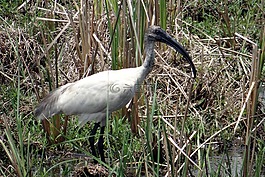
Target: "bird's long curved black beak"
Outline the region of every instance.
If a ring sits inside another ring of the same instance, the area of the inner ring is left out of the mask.
[[[195,67],[190,56],[189,55],[182,45],[178,43],[175,39],[170,36],[171,35],[166,34],[166,35],[164,39],[164,43],[165,43],[173,48],[183,56],[190,65],[192,72],[193,75],[191,76],[194,78],[196,78],[196,72],[197,72]]]
[[[191,67],[192,73],[192,77],[195,78],[196,78],[196,69],[193,63],[191,58],[188,53],[181,44],[180,44],[172,37],[162,29],[160,27],[156,26],[150,26],[148,30],[150,36],[148,37],[153,37],[155,41],[162,42],[170,46],[176,50],[178,52],[183,55],[183,56],[190,65]]]

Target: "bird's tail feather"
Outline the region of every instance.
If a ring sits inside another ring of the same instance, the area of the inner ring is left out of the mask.
[[[48,118],[56,114],[59,114],[60,112],[60,110],[58,106],[57,107],[58,96],[59,98],[58,90],[56,90],[52,92],[42,100],[36,108],[34,112],[34,114],[37,118],[41,120],[47,118]]]

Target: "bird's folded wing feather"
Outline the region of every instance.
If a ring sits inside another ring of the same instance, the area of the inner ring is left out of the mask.
[[[119,109],[126,105],[132,98],[136,90],[137,80],[139,74],[140,68],[131,68],[127,69],[112,71],[107,71],[96,74],[93,75],[72,83],[67,84],[57,89],[49,94],[37,107],[35,111],[35,115],[40,119],[47,118],[52,116],[56,114],[63,113],[67,115],[82,115],[82,119],[86,120],[84,115],[94,115],[98,113],[103,114],[110,113]]]
[[[111,112],[121,108],[128,103],[135,93],[134,82],[120,80],[116,80],[106,81],[102,80],[101,82],[97,82],[94,84],[81,84],[77,83],[68,87],[61,95],[58,100],[58,105],[63,113],[68,115],[75,114],[77,115],[82,114],[92,114],[100,112],[105,113],[107,109]]]

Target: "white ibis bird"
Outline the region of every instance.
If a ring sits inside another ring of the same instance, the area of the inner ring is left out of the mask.
[[[98,143],[98,150],[101,160],[105,162],[103,147],[103,137],[106,119],[112,112],[120,109],[126,105],[134,96],[134,95],[137,90],[137,85],[141,84],[148,74],[151,72],[154,65],[154,47],[155,42],[161,42],[170,46],[182,55],[191,66],[193,77],[196,78],[196,70],[191,58],[184,48],[173,38],[158,26],[150,26],[146,31],[144,40],[145,48],[145,58],[144,62],[140,67],[117,70],[112,70],[100,72],[77,81],[60,87],[52,92],[41,101],[35,110],[35,115],[40,119],[45,119],[58,114],[63,113],[66,115],[77,115],[79,118],[79,125],[83,126],[87,121],[94,121],[95,123],[94,127],[91,132],[89,140],[91,148],[92,155],[96,156],[96,152],[94,144],[94,136],[98,128],[101,127],[100,131],[100,135]]]

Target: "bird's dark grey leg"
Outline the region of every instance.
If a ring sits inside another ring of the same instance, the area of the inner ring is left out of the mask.
[[[95,124],[91,132],[89,139],[90,144],[92,153],[93,156],[97,157],[97,156],[94,144],[95,140],[95,135],[97,130],[100,125],[100,123],[95,123]]]
[[[101,161],[105,163],[104,150],[104,138],[103,138],[105,126],[102,126],[100,130],[100,135],[98,144],[98,148],[101,160]]]

